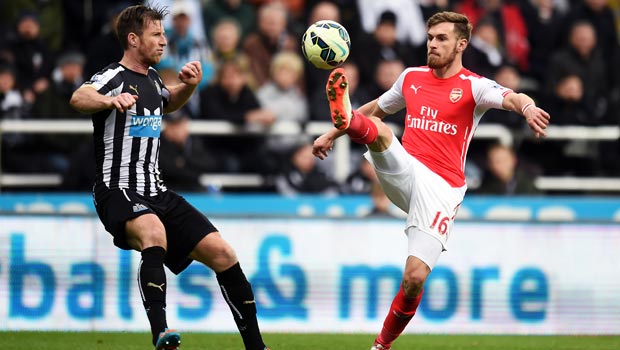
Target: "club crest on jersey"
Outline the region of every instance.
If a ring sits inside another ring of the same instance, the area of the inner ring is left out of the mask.
[[[463,90],[460,88],[453,88],[450,93],[449,98],[452,103],[456,103],[457,102],[462,98],[463,94]]]

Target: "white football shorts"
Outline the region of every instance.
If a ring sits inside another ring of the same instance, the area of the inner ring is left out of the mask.
[[[397,138],[393,135],[393,140],[388,149],[382,152],[367,151],[364,155],[374,166],[376,173],[386,195],[395,205],[408,214],[405,231],[409,240],[409,254],[419,258],[432,268],[442,250],[446,250],[448,238],[452,228],[457,211],[464,197],[467,186],[455,188],[450,185],[441,177],[433,172],[406,151]],[[414,251],[416,244],[428,245],[423,238],[411,237],[423,234],[430,235],[441,244],[440,249],[425,248],[420,250],[428,251],[427,255],[434,255],[434,251],[440,250],[436,257],[429,256],[422,260],[419,252]]]

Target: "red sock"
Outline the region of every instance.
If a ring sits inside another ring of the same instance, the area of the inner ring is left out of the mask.
[[[389,312],[384,322],[383,327],[376,341],[387,348],[391,347],[392,342],[401,334],[414,315],[422,297],[423,290],[414,298],[410,298],[405,295],[402,286],[401,286],[391,305]]]
[[[362,114],[356,111],[357,110],[352,110],[352,118],[349,126],[346,132],[353,142],[361,144],[369,144],[373,143],[376,139],[378,134],[378,129],[374,122]]]

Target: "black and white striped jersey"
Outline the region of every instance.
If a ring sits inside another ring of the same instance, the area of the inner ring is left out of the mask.
[[[160,134],[162,123],[163,108],[167,105],[170,95],[156,70],[151,67],[146,75],[132,71],[118,63],[113,63],[94,75],[86,84],[93,86],[100,93],[107,96],[117,96],[124,92],[139,96],[131,109],[124,113],[120,113],[116,109],[97,112],[93,116],[96,169],[95,188],[104,185],[109,189],[131,189],[142,195],[151,196],[167,190],[160,177],[159,160]]]

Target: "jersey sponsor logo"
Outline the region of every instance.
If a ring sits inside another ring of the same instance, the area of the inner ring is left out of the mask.
[[[457,102],[462,98],[463,94],[463,90],[460,88],[453,88],[450,93],[449,98],[452,103],[456,103]]]
[[[130,132],[130,136],[147,137],[159,137],[160,132],[162,123],[162,115],[133,115],[131,119]]]
[[[407,127],[417,129],[450,135],[457,135],[457,124],[448,123],[442,120],[437,120],[440,111],[427,106],[421,106],[420,109],[419,116],[415,117],[410,114],[407,115],[406,124]]]
[[[140,203],[137,203],[133,205],[133,213],[138,212],[146,210],[148,210],[148,209],[145,205]]]
[[[146,137],[159,138],[161,129],[162,121],[162,115],[148,115],[144,116],[134,115],[131,118],[131,123],[129,132],[129,136],[138,137]]]

